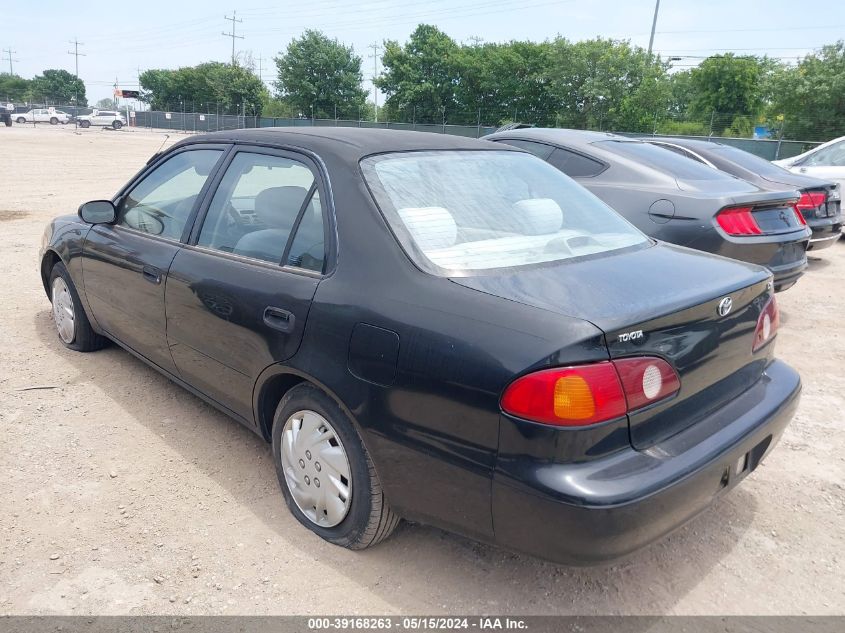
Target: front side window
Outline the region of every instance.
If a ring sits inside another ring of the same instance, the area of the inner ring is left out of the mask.
[[[198,238],[197,245],[209,248],[274,263],[322,271],[324,258],[323,214],[312,171],[304,163],[289,158],[255,153],[241,152],[234,157],[213,198]],[[297,232],[289,250],[287,246],[293,232]],[[287,250],[287,261],[283,261]]]
[[[123,199],[118,210],[117,224],[147,233],[177,240],[181,237],[196,200],[218,160],[222,154],[222,150],[212,149],[182,151],[165,161],[144,177]]]
[[[649,239],[592,194],[556,169],[535,156],[513,151],[432,151],[385,154],[362,160],[363,173],[377,203],[406,252],[420,268],[439,275],[469,274],[482,271],[558,261],[650,244]]]

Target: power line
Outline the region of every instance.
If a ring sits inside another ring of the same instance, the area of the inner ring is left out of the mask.
[[[236,62],[235,51],[235,39],[246,39],[242,35],[240,36],[236,35],[236,24],[244,21],[236,18],[236,11],[233,11],[233,17],[224,16],[224,20],[225,19],[232,22],[232,32],[230,33],[223,32],[222,35],[232,38],[232,65],[234,66]]]

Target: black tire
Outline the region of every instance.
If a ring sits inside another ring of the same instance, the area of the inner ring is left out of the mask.
[[[6,127],[11,127],[13,123],[12,122],[11,118],[3,120]]]
[[[59,336],[59,340],[67,347],[76,351],[87,352],[99,350],[107,345],[108,340],[94,331],[90,324],[70,275],[65,266],[62,262],[57,262],[51,271],[48,288],[52,289],[55,279],[60,276],[64,281],[73,300],[74,322],[75,336],[69,344]],[[52,302],[52,291],[50,297]]]
[[[26,123],[26,119],[23,117],[18,117],[16,120],[17,123],[22,124]]]
[[[89,128],[90,126],[90,122],[88,121],[82,121],[78,124],[83,128]]]
[[[117,130],[121,129],[123,124],[119,121],[114,121],[112,125],[113,129]]]
[[[353,550],[360,550],[377,544],[389,536],[399,523],[400,517],[392,511],[384,495],[380,482],[368,453],[351,421],[332,398],[310,383],[303,383],[289,390],[279,403],[274,418],[272,434],[272,451],[278,479],[288,508],[298,521],[328,542]],[[285,477],[281,454],[282,433],[286,422],[291,415],[302,410],[315,411],[328,420],[342,443],[348,459],[352,481],[350,506],[347,514],[340,523],[332,527],[319,526],[306,516],[299,508],[290,491]]]
[[[51,117],[49,121],[50,124],[53,125],[57,125],[59,122],[57,118],[55,117]]]

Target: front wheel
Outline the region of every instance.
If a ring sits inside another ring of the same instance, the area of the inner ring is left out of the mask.
[[[58,261],[51,270],[50,281],[53,320],[60,340],[67,347],[77,351],[86,352],[98,350],[106,345],[107,340],[94,331],[81,305],[79,296],[64,264]]]
[[[363,549],[376,544],[389,536],[399,522],[399,518],[389,506],[369,455],[350,419],[330,397],[313,385],[306,383],[292,388],[282,399],[275,414],[272,435],[273,456],[279,482],[288,507],[299,522],[327,541],[351,549]]]
[[[118,121],[114,121],[112,125],[113,129],[117,130],[121,129],[123,125],[122,122]]]
[[[83,128],[89,128],[90,126],[90,122],[88,121],[82,121],[78,124]]]
[[[26,119],[23,117],[19,117],[16,119],[17,123],[21,124],[26,123]]]
[[[57,125],[59,121],[58,120],[56,117],[51,117],[49,121],[50,124],[53,125]]]

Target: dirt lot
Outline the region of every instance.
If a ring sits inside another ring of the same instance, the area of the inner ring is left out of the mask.
[[[811,269],[798,285],[780,296],[784,323],[778,341],[779,355],[802,371],[805,391],[800,410],[778,448],[746,482],[681,531],[624,562],[603,568],[580,569],[560,567],[479,544],[427,527],[405,525],[386,544],[358,554],[328,545],[298,525],[283,506],[268,448],[261,440],[116,347],[86,355],[65,350],[55,335],[35,259],[42,230],[50,216],[75,211],[81,201],[111,196],[159,147],[181,138],[151,132],[16,126],[0,130],[0,294],[4,297],[0,316],[0,613],[119,614],[332,614],[518,613],[523,614],[845,614],[845,397],[842,393],[845,339],[840,329],[845,308],[845,241],[813,258]]]

